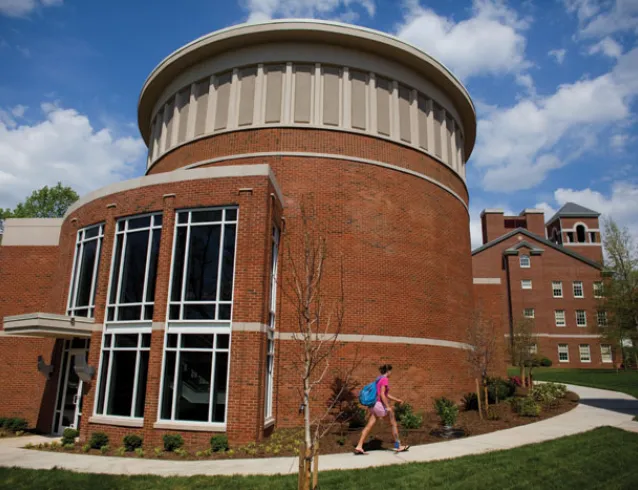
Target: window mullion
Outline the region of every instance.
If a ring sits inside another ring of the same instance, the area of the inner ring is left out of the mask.
[[[114,317],[115,321],[119,321],[119,310],[121,289],[123,280],[123,274],[124,266],[126,259],[126,254],[127,238],[128,234],[126,230],[123,234],[122,243],[122,247],[119,266],[118,275],[117,287],[115,301],[115,312]],[[128,227],[128,221],[125,227],[125,231]]]
[[[141,352],[141,341],[142,335],[138,333],[138,347],[136,351],[136,363],[134,375],[134,380],[132,401],[130,413],[130,417],[135,417],[135,410],[136,404],[138,383],[139,377],[140,364]]]
[[[145,319],[145,310],[147,290],[148,286],[149,273],[149,269],[150,259],[152,246],[153,232],[152,228],[148,231],[147,250],[144,280],[143,287],[142,300],[142,304],[140,316],[141,321]]]
[[[212,350],[211,378],[209,400],[209,406],[208,421],[209,423],[213,421],[213,410],[214,394],[216,386],[214,374],[215,374],[216,350]],[[214,343],[215,345],[217,340],[215,335]]]
[[[183,306],[185,299],[186,291],[187,279],[186,275],[188,270],[188,263],[190,259],[190,234],[191,230],[190,217],[190,212],[189,217],[187,228],[184,251],[184,261],[182,275],[182,279],[180,301],[179,319],[181,320],[183,317]]]
[[[72,316],[75,312],[78,291],[79,283],[83,261],[83,257],[84,242],[80,241],[78,250],[76,249],[77,256],[77,260],[76,265],[77,267],[75,275],[73,288],[72,295],[71,314]]]
[[[111,376],[113,359],[115,355],[115,348],[113,347],[116,340],[116,335],[114,334],[111,339],[111,346],[109,350],[110,351],[108,367],[107,366],[106,386],[104,403],[103,410],[103,415],[108,415],[109,411],[109,406],[110,402],[109,398],[111,385]]]
[[[220,240],[218,262],[218,270],[217,285],[216,296],[215,319],[219,319],[219,309],[221,297],[222,270],[224,247],[225,228],[226,224],[225,221],[222,221],[221,227]]]
[[[180,347],[181,343],[181,334],[178,334],[177,342],[177,346],[175,358],[175,366],[173,376],[173,393],[171,409],[171,421],[175,420],[176,405],[177,397],[177,392],[178,374],[180,369],[181,355]]]
[[[95,261],[92,273],[91,282],[89,301],[89,312],[90,318],[94,318],[95,312],[94,313],[95,305],[95,292],[97,285],[98,267],[99,269],[102,240],[100,233],[97,238],[96,251]]]

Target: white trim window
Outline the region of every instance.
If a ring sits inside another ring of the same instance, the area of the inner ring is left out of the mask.
[[[233,287],[238,207],[227,207],[179,211],[176,214],[176,218],[171,277],[171,287],[168,317],[169,322],[203,322],[230,326],[232,311]]]
[[[162,223],[162,213],[149,215],[135,216],[118,220],[116,227],[116,233],[107,306],[107,322],[133,322],[152,321],[153,315],[156,278]]]
[[[607,326],[607,316],[606,311],[602,310],[598,310],[600,311],[597,311],[597,326],[603,328]]]
[[[558,344],[558,354],[559,362],[569,362],[569,355],[568,344]]]
[[[580,362],[589,363],[591,362],[591,354],[590,345],[588,344],[580,344],[579,347],[579,352]]]
[[[583,285],[582,281],[574,281],[573,284],[573,292],[574,298],[584,298],[584,292]]]
[[[532,288],[532,280],[521,280],[521,288],[525,290],[531,290]]]
[[[104,236],[104,224],[99,224],[78,230],[77,234],[74,260],[67,309],[67,315],[71,316],[93,318],[95,311],[95,299],[102,244]]]
[[[160,397],[159,418],[163,421],[172,421],[219,424],[225,424],[226,419],[230,349],[230,329],[220,334],[217,327],[214,334],[209,327],[198,327],[203,333],[193,333],[193,327],[187,332],[167,333],[164,358],[162,392]]]
[[[552,281],[552,293],[554,298],[562,298],[563,296],[563,292],[562,281]]]
[[[267,336],[266,369],[265,411],[265,419],[268,420],[273,417],[273,397],[274,375],[274,360],[275,346],[274,337],[276,322],[277,279],[279,246],[280,234],[277,227],[273,227],[271,261],[270,307],[269,322]]]
[[[535,312],[534,308],[524,308],[523,315],[526,318],[532,319],[535,318]]]
[[[538,347],[536,343],[529,345],[529,353],[532,355],[536,355],[538,352]]]
[[[529,256],[527,255],[521,255],[519,258],[519,264],[521,268],[530,268],[531,266],[531,261]]]
[[[613,356],[611,346],[610,344],[601,344],[600,349],[601,347],[601,359],[602,363],[612,363],[613,361]]]
[[[555,310],[555,325],[558,327],[565,327],[566,323],[565,310]]]
[[[587,325],[586,312],[585,310],[576,310],[575,315],[576,313],[576,323],[577,327],[586,327]]]
[[[604,296],[604,292],[603,285],[602,281],[595,281],[593,284],[593,293],[595,298],[601,298]]]
[[[97,392],[97,401],[95,405],[95,415],[99,415],[140,419],[144,417],[145,400],[151,337],[151,331],[150,327],[130,329],[114,327],[107,327],[103,338],[101,366]]]

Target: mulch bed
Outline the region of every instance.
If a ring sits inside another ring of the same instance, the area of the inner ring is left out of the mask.
[[[539,417],[523,417],[514,412],[509,403],[505,402],[490,406],[490,412],[496,415],[495,419],[480,418],[477,411],[460,411],[455,427],[463,430],[467,437],[501,430],[532,423],[559,415],[573,409],[578,405],[579,396],[569,391],[564,399],[559,400],[558,406],[543,408]],[[281,429],[259,444],[252,443],[226,452],[195,455],[196,451],[180,454],[169,452],[163,452],[159,455],[151,448],[146,448],[144,458],[159,458],[169,460],[202,460],[293,456],[297,454],[303,439],[302,429]],[[361,434],[361,428],[340,430],[339,425],[322,439],[320,445],[320,454],[351,453]],[[402,432],[401,439],[403,444],[417,445],[440,442],[445,439],[430,433],[442,427],[435,413],[424,413],[423,418],[423,426],[419,429]],[[382,450],[390,450],[394,444],[389,424],[380,420],[372,430],[369,440],[364,446],[367,451]],[[72,448],[34,446],[33,449],[82,454],[117,456],[140,458],[135,452],[119,454],[114,448],[104,454],[97,450],[83,451],[81,444],[77,444]]]

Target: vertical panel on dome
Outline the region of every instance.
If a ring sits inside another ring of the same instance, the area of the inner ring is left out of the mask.
[[[323,124],[334,126],[339,126],[339,83],[340,71],[338,67],[324,66],[323,69]]]
[[[447,162],[451,167],[455,168],[455,156],[453,150],[454,126],[454,120],[446,114],[446,129],[445,140],[447,147]]]
[[[294,98],[294,121],[302,123],[310,123],[311,117],[311,106],[312,96],[311,89],[312,79],[311,75],[313,70],[313,67],[309,65],[295,65]]]
[[[377,129],[378,133],[388,136],[390,135],[390,106],[391,88],[390,81],[381,77],[376,77],[377,103]]]
[[[231,83],[232,79],[232,72],[226,72],[217,77],[216,83],[217,101],[215,115],[215,119],[214,130],[226,129],[228,122],[229,104]]]
[[[427,150],[427,141],[428,137],[427,130],[428,110],[428,106],[426,97],[419,93],[418,96],[418,123],[419,145],[420,148]]]
[[[350,70],[351,88],[351,125],[353,128],[365,130],[367,126],[366,89],[368,75],[364,72],[354,70]]]
[[[402,85],[399,85],[398,95],[399,101],[399,118],[400,140],[407,142],[411,142],[410,106],[411,102],[410,89]]]
[[[178,92],[177,99],[177,107],[179,115],[178,119],[179,123],[176,144],[180,144],[186,140],[186,136],[187,130],[190,105],[190,85]]]
[[[284,66],[280,65],[265,66],[266,74],[266,99],[265,122],[268,123],[275,123],[281,121],[282,104],[282,87]]]
[[[438,104],[434,103],[434,152],[437,157],[441,157],[442,155],[442,123],[444,116],[444,110]]]
[[[210,78],[205,79],[196,83],[195,98],[196,117],[195,122],[195,129],[194,134],[197,136],[204,134],[206,127],[206,123],[208,107],[208,103],[210,83]]]
[[[165,107],[165,129],[166,135],[163,147],[163,151],[166,151],[172,147],[173,137],[174,115],[175,99],[173,96],[167,103]]]
[[[240,71],[241,87],[240,92],[239,111],[238,126],[252,125],[253,121],[255,94],[255,87],[257,71],[257,66],[245,68]]]

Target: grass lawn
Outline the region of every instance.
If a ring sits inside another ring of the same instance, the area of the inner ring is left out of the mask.
[[[441,488],[452,489],[601,489],[609,490],[635,488],[638,481],[638,467],[635,463],[638,452],[638,434],[623,431],[619,429],[605,427],[586,433],[511,450],[438,462],[401,465],[360,470],[322,472],[319,481],[322,489],[364,489],[368,490]],[[119,476],[79,474],[61,470],[27,470],[12,468],[0,468],[0,489],[22,490],[31,489],[53,490],[82,489],[101,490],[110,489],[127,490],[270,489],[296,489],[296,476],[211,477],[165,478],[153,476]]]
[[[565,383],[586,386],[623,392],[638,398],[638,371],[619,371],[618,373],[613,369],[572,369],[550,368],[535,368],[533,371],[533,376],[535,380]],[[511,376],[518,375],[518,368],[509,368],[507,373]]]

